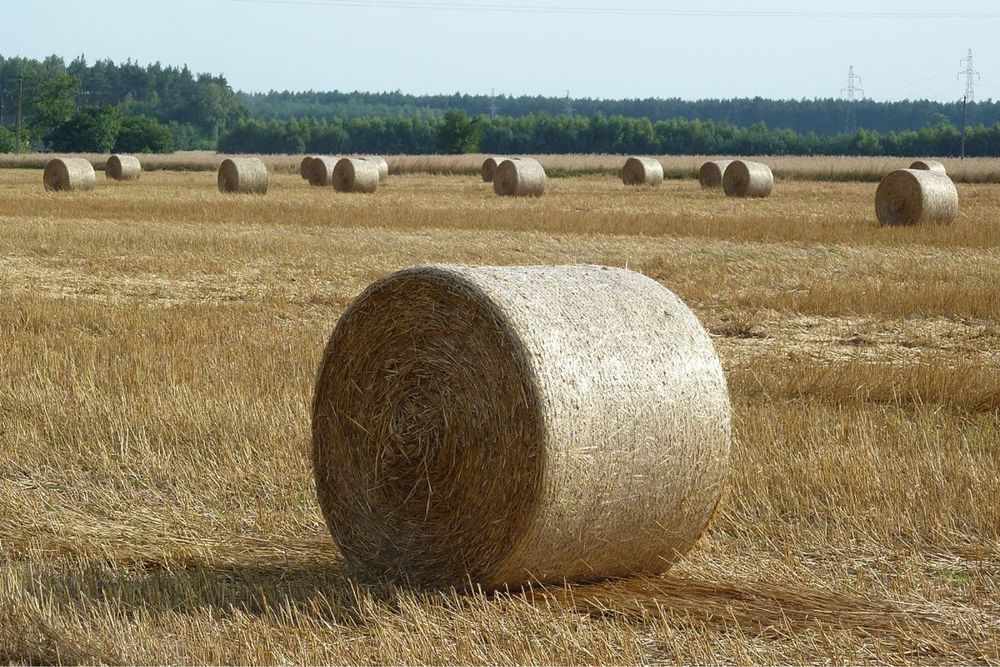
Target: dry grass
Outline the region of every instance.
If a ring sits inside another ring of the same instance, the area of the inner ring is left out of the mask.
[[[962,214],[954,226],[880,229],[873,216],[874,185],[780,182],[768,201],[732,201],[684,180],[637,192],[611,176],[553,180],[542,200],[501,200],[478,177],[400,176],[364,199],[308,187],[290,168],[273,176],[268,196],[234,200],[218,194],[212,174],[147,173],[138,186],[102,182],[93,193],[46,195],[35,170],[1,171],[0,314],[0,662],[239,662],[519,663],[774,662],[1000,663],[1000,305],[1000,190],[986,185],[960,185]],[[713,333],[733,390],[737,443],[727,496],[709,534],[685,562],[665,577],[489,595],[428,595],[359,588],[346,579],[317,507],[308,463],[310,396],[322,345],[347,302],[370,281],[400,267],[426,261],[503,264],[597,262],[643,270],[685,298]]]

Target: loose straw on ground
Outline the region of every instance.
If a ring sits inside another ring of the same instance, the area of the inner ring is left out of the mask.
[[[959,201],[957,189],[952,181],[947,175],[928,170],[896,170],[887,175],[880,184],[876,192],[876,217],[882,225],[909,225],[925,223],[951,223],[957,217],[959,210]]]
[[[96,176],[94,168],[88,160],[81,158],[54,158],[47,163],[43,173],[43,183],[46,191],[55,192],[87,191],[92,190],[96,187]]]
[[[774,182],[773,175],[769,167],[761,163],[739,160],[734,160],[727,166],[723,176],[723,190],[728,197],[742,197],[759,198],[768,197],[772,193]]]
[[[142,169],[140,161],[137,157],[128,155],[112,155],[107,161],[105,167],[105,174],[107,179],[122,181],[127,181],[136,180],[141,177]]]
[[[493,179],[494,190],[496,194],[503,196],[530,197],[541,197],[544,193],[547,178],[544,169],[539,162],[530,158],[521,158],[515,160],[509,159],[505,160],[498,166]]]
[[[672,293],[645,276],[624,269],[589,266],[492,267],[422,266],[396,273],[370,286],[342,315],[327,345],[316,384],[313,411],[313,463],[319,501],[328,525],[353,575],[364,581],[388,581],[426,587],[479,585],[490,589],[536,581],[585,580],[665,571],[697,542],[719,502],[729,457],[731,410],[723,371],[710,339],[694,314]]]
[[[220,192],[242,194],[266,194],[268,187],[268,174],[265,164],[257,157],[237,157],[224,160],[219,169],[218,176],[218,188]]]
[[[630,157],[626,162],[622,170],[622,181],[627,186],[656,186],[662,184],[664,177],[663,167],[658,159],[644,157]]]

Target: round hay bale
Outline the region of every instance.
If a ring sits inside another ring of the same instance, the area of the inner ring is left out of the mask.
[[[342,158],[336,163],[331,181],[334,189],[340,192],[363,193],[375,193],[380,181],[379,168],[376,163],[354,158]]]
[[[723,178],[726,168],[731,164],[732,160],[719,160],[717,161],[709,161],[702,164],[699,170],[699,182],[702,188],[711,189],[721,189],[723,185]]]
[[[952,181],[947,175],[928,170],[896,170],[887,175],[881,182],[876,192],[876,215],[881,225],[910,225],[924,223],[951,223],[957,217],[959,209],[959,201],[957,189]]]
[[[312,158],[308,168],[307,178],[311,186],[328,186],[332,184],[333,173],[337,163],[344,156],[317,156]]]
[[[735,160],[726,167],[723,177],[723,190],[728,197],[747,197],[760,198],[767,197],[772,193],[774,182],[773,175],[769,167],[763,164],[749,161]]]
[[[533,197],[539,197],[543,195],[547,178],[544,169],[539,162],[530,158],[521,158],[517,159],[507,159],[499,164],[494,174],[493,183],[495,193],[502,196]]]
[[[484,182],[493,182],[494,177],[497,167],[504,161],[508,159],[516,160],[519,158],[509,158],[497,156],[490,156],[492,157],[487,157],[481,165],[480,174]]]
[[[637,186],[641,185],[654,186],[662,184],[664,177],[662,164],[656,158],[636,157],[630,157],[626,162],[622,170],[622,181],[627,186]]]
[[[913,170],[925,170],[930,171],[944,175],[948,174],[945,167],[941,162],[934,160],[919,160],[912,163],[909,168]]]
[[[107,161],[105,167],[106,178],[112,180],[125,181],[136,180],[140,178],[142,171],[141,163],[137,157],[126,155],[112,155]]]
[[[378,167],[380,180],[385,180],[389,174],[389,166],[386,160],[380,156],[366,156],[362,158],[366,161],[375,163]]]
[[[268,174],[266,166],[258,157],[237,157],[224,160],[219,169],[218,176],[218,187],[220,192],[226,193],[249,194],[266,194],[268,187]]]
[[[343,314],[326,346],[315,389],[312,428],[314,472],[321,512],[353,575],[361,580],[402,583],[428,588],[474,585],[492,589],[538,581],[579,580],[663,572],[695,544],[719,503],[729,458],[731,410],[723,371],[711,341],[694,314],[674,295],[651,279],[627,270],[593,266],[492,267],[421,266],[396,273],[371,285]]]
[[[312,162],[315,158],[315,156],[304,156],[300,162],[299,171],[301,178],[308,180],[311,172],[310,167]]]
[[[90,191],[96,187],[96,175],[92,164],[84,158],[54,158],[48,162],[44,170],[43,179],[45,190],[50,192],[63,191]]]

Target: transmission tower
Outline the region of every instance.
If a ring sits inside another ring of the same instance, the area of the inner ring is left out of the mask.
[[[980,74],[975,70],[972,50],[969,48],[967,57],[963,58],[959,64],[964,68],[958,74],[958,79],[965,77],[965,95],[963,99],[962,127],[960,152],[961,160],[965,158],[966,137],[968,122],[968,105],[975,102],[975,81],[981,78]]]
[[[845,127],[847,133],[850,134],[856,131],[856,121],[855,104],[859,95],[863,98],[865,92],[860,87],[861,77],[855,73],[853,65],[849,67],[848,80],[848,86],[840,91],[847,101],[847,109]]]
[[[491,88],[490,97],[490,118],[496,118],[498,111],[498,107],[496,103],[495,91]]]
[[[570,92],[568,89],[566,92],[565,100],[564,112],[566,116],[573,117],[574,115],[574,109],[572,104],[572,100],[570,96]]]

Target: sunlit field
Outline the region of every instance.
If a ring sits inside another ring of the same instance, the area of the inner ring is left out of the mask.
[[[37,168],[0,169],[0,626],[0,663],[604,663],[998,663],[1000,655],[1000,186],[960,182],[961,216],[952,226],[880,229],[874,218],[874,183],[813,180],[810,174],[856,170],[857,177],[908,165],[909,160],[778,159],[775,193],[767,200],[730,200],[691,181],[699,158],[664,159],[674,178],[658,188],[627,189],[611,173],[621,158],[572,156],[546,161],[547,168],[585,175],[550,179],[544,198],[501,199],[475,175],[475,158],[392,158],[393,174],[374,196],[347,195],[309,186],[295,174],[297,158],[275,158],[267,196],[221,196],[211,171],[151,171],[134,183],[99,182],[93,193],[46,194]],[[679,295],[708,327],[726,369],[735,413],[734,457],[722,506],[706,536],[682,563],[661,577],[484,594],[435,593],[363,588],[347,578],[317,506],[309,461],[311,393],[323,345],[348,302],[372,281],[402,267],[430,262],[477,264],[599,263],[642,271]],[[992,181],[998,164],[986,160],[949,164],[959,181]],[[210,170],[215,154],[158,159],[188,159]]]

